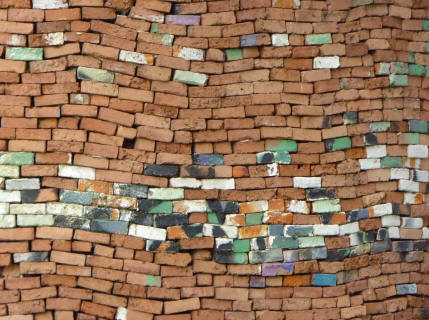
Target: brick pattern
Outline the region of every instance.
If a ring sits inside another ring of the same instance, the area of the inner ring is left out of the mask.
[[[234,319],[426,319],[429,313],[428,268],[429,258],[428,171],[429,4],[422,0],[230,0],[226,1],[158,0],[0,0],[0,252],[2,275],[0,293],[0,319]]]

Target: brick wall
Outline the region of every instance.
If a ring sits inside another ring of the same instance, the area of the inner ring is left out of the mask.
[[[306,320],[353,319],[372,320],[429,319],[429,210],[427,196],[429,177],[429,2],[425,0],[229,0],[223,1],[159,0],[0,0],[0,320],[91,319],[144,320]]]

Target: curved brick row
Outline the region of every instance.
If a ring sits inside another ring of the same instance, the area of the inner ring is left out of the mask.
[[[165,0],[1,0],[0,5],[0,253],[1,274],[0,319],[128,319],[181,320],[216,319],[365,319],[388,320],[429,318],[429,286],[428,150],[429,4],[424,0],[237,0],[217,1]]]

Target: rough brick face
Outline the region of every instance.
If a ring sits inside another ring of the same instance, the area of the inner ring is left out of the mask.
[[[421,0],[396,1],[360,0],[230,0],[226,1],[114,0],[0,0],[0,202],[0,319],[115,319],[120,320],[279,319],[424,319],[428,318],[429,228],[428,210],[429,80],[429,4]]]

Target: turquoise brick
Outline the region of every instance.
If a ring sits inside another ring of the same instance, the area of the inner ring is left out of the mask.
[[[417,64],[410,64],[409,66],[409,70],[408,74],[412,76],[424,76],[425,74],[425,66]]]
[[[336,286],[337,278],[336,274],[314,274],[313,281],[313,285],[316,286]]]
[[[409,123],[409,130],[412,132],[427,133],[428,131],[428,122],[427,122],[423,120],[410,120]]]
[[[422,27],[424,31],[429,31],[429,20],[424,19],[423,21],[422,19]]]
[[[402,166],[402,157],[393,156],[391,157],[385,157],[381,159],[381,167],[384,168],[401,168]]]
[[[267,150],[275,152],[275,151],[279,151],[296,152],[297,150],[297,145],[296,141],[287,139],[285,140],[283,140],[279,141],[278,145],[271,147],[267,148]]]
[[[390,86],[395,87],[408,86],[408,76],[406,75],[402,75],[393,74],[389,75]]]
[[[6,52],[6,58],[8,59],[25,61],[42,60],[43,60],[43,48],[8,48]]]
[[[387,131],[390,127],[390,122],[374,122],[370,123],[370,128],[371,132],[382,132]]]
[[[234,240],[233,244],[234,250],[234,252],[243,252],[241,253],[249,252],[250,250],[250,240],[248,239],[236,239],[238,240]]]
[[[19,165],[29,165],[34,164],[34,153],[32,152],[1,152],[0,155],[0,164]]]
[[[290,152],[284,151],[276,151],[278,152],[274,152],[274,161],[280,164],[290,164],[291,162],[291,157],[289,153]]]
[[[262,224],[262,222],[264,214],[262,213],[251,213],[245,215],[245,221],[246,225],[258,225]]]
[[[325,33],[327,34],[312,34],[306,35],[306,44],[309,45],[314,45],[331,44],[332,42],[332,38],[330,33]]]
[[[228,49],[226,50],[227,60],[231,61],[232,60],[236,60],[243,59],[242,49]]]

